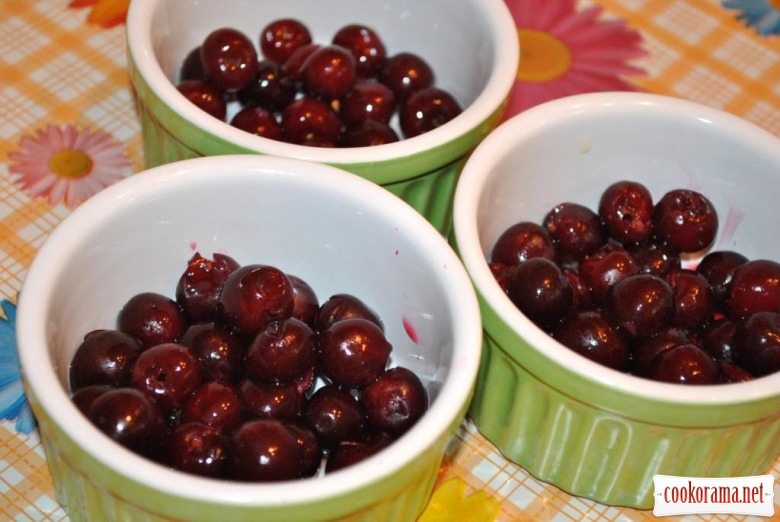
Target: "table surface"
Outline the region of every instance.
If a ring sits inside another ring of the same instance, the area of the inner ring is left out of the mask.
[[[49,233],[78,203],[109,184],[143,169],[140,131],[126,69],[124,18],[127,0],[0,0],[0,309],[0,520],[63,521],[69,518],[56,501],[44,454],[20,385],[14,335],[15,302],[29,264]],[[509,105],[510,115],[555,96],[602,90],[639,90],[685,98],[734,113],[780,136],[780,3],[776,0],[506,0],[514,14],[523,46],[518,83]],[[652,512],[606,506],[573,496],[537,480],[502,456],[466,418],[448,449],[427,515],[433,520],[459,520],[458,514],[470,508],[484,520],[652,520]],[[80,177],[86,161],[94,164],[91,175]],[[767,472],[780,475],[780,459]],[[775,503],[780,507],[780,487],[775,486]],[[717,516],[717,520],[744,520],[739,517]]]

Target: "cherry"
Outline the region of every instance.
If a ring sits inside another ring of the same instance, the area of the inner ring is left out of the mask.
[[[612,287],[606,299],[605,308],[611,321],[633,338],[642,338],[647,337],[670,325],[675,313],[675,298],[673,289],[663,278],[649,274],[632,274],[616,282]]]
[[[178,341],[188,326],[188,322],[184,312],[173,299],[155,292],[143,292],[132,296],[124,305],[117,316],[117,326],[119,330],[136,338],[144,349],[158,344]]]
[[[320,335],[320,346],[321,354],[320,367],[323,374],[333,382],[339,385],[350,387],[361,387],[368,384],[378,377],[387,366],[392,347],[385,337],[383,331],[374,323],[368,320],[360,318],[338,320]]]
[[[312,36],[307,26],[299,20],[290,18],[284,18],[275,20],[264,27],[260,33],[259,45],[263,56],[269,60],[278,64],[282,64],[287,61],[295,50],[312,42]]]
[[[390,120],[395,111],[396,105],[394,92],[388,87],[378,81],[370,80],[365,80],[355,83],[351,90],[346,93],[340,105],[340,116],[345,125],[352,127],[360,124],[367,120],[373,120],[387,124]]]
[[[725,383],[747,382],[753,380],[755,377],[748,371],[736,364],[722,360],[718,360],[717,362],[719,366],[721,375],[720,382]]]
[[[220,90],[227,92],[235,92],[247,86],[256,76],[258,59],[254,45],[248,37],[239,31],[231,28],[220,28],[208,34],[201,45],[201,58],[207,82]]]
[[[222,319],[230,327],[234,328],[244,335],[254,336],[262,330],[269,321],[290,317],[294,305],[292,284],[285,274],[277,268],[269,265],[250,264],[242,266],[231,273],[226,280],[218,299]]]
[[[735,268],[729,286],[729,293],[726,301],[726,305],[729,311],[733,316],[745,318],[757,312],[765,311],[772,312],[780,312],[780,263],[764,259],[755,259],[743,263]]]
[[[660,240],[682,252],[697,252],[710,245],[714,241],[718,226],[718,218],[716,210],[710,201],[703,195],[696,191],[683,189],[677,189],[668,192],[657,202],[653,210],[653,224],[655,233]]]
[[[625,372],[629,366],[630,351],[628,342],[622,333],[613,326],[602,311],[594,310],[589,310],[570,314],[559,322],[553,332],[553,338],[582,356],[611,368]]]
[[[571,311],[577,311],[584,310],[592,307],[593,302],[590,290],[586,285],[578,271],[571,267],[565,266],[561,270],[567,279],[572,290],[572,296]]]
[[[709,325],[705,331],[702,338],[701,345],[713,358],[731,363],[735,362],[734,336],[738,326],[739,322],[731,319],[723,319],[715,323]]]
[[[658,354],[680,344],[687,344],[694,343],[694,340],[687,330],[679,327],[672,326],[663,329],[648,337],[637,340],[633,346],[632,368],[635,373],[641,376],[647,376],[653,361]]]
[[[305,281],[299,277],[294,275],[288,274],[288,278],[292,284],[293,292],[293,306],[292,317],[304,322],[313,328],[315,325],[315,319],[320,306],[318,298],[312,287]]]
[[[318,331],[323,332],[336,322],[341,320],[355,318],[361,318],[371,321],[384,331],[383,323],[378,314],[364,301],[355,295],[346,293],[335,294],[322,303],[315,318],[315,326]]]
[[[116,388],[114,386],[103,384],[94,384],[82,387],[72,393],[71,399],[72,403],[77,407],[82,414],[88,417],[90,408],[96,399],[105,393]]]
[[[619,181],[608,186],[602,193],[598,206],[598,214],[603,221],[610,236],[615,240],[622,243],[631,242],[641,242],[649,239],[653,233],[653,201],[649,190],[641,183],[630,181]]]
[[[311,429],[324,449],[328,449],[345,440],[362,440],[366,432],[366,423],[365,414],[361,405],[355,397],[347,390],[333,385],[327,385],[318,389],[306,403],[303,412],[303,419],[306,426]]]
[[[248,105],[238,111],[230,121],[230,125],[251,134],[278,141],[283,141],[283,133],[282,128],[275,116],[265,109],[261,107],[252,105]]]
[[[89,419],[98,429],[123,446],[143,456],[156,460],[162,456],[168,437],[168,429],[163,416],[155,401],[137,389],[125,387],[113,389],[102,394],[94,400],[89,410]]]
[[[73,392],[87,386],[101,384],[116,387],[129,386],[132,367],[142,350],[140,343],[130,335],[116,330],[108,329],[89,332],[78,347],[71,360],[69,371],[70,388]]]
[[[670,271],[666,278],[673,291],[674,297],[674,313],[673,324],[691,329],[695,329],[707,323],[715,308],[715,298],[709,283],[703,275],[693,270],[680,268]]]
[[[227,457],[228,451],[226,439],[223,434],[218,428],[195,422],[190,422],[180,426],[171,433],[167,446],[168,462],[173,469],[196,475],[213,478],[227,478]]]
[[[216,252],[211,259],[205,258],[196,252],[188,261],[186,269],[179,278],[175,290],[175,299],[191,322],[213,321],[218,315],[218,297],[223,285],[229,274],[239,267],[238,262],[230,256]]]
[[[722,303],[728,298],[729,288],[735,269],[749,260],[743,255],[733,251],[718,250],[710,252],[705,255],[695,269],[706,278],[710,285],[715,299],[718,304]]]
[[[331,449],[326,465],[326,474],[334,472],[356,464],[374,455],[391,444],[394,440],[389,436],[382,433],[376,433],[364,441],[342,441]]]
[[[179,344],[190,347],[203,364],[204,379],[217,381],[236,382],[243,374],[243,365],[246,348],[241,337],[221,325],[212,322],[191,325],[185,332]]]
[[[399,101],[407,99],[414,91],[433,86],[435,80],[432,68],[423,58],[414,53],[402,52],[387,58],[377,77],[383,83],[392,89]]]
[[[272,418],[285,421],[294,421],[300,416],[305,399],[304,392],[299,388],[298,383],[287,383],[281,384],[272,382],[256,381],[249,379],[244,379],[239,386],[239,392],[246,409],[253,418]]]
[[[244,105],[255,105],[264,109],[271,113],[281,111],[295,99],[297,91],[295,81],[284,73],[280,65],[269,60],[261,60],[258,64],[255,79],[237,93],[237,100]]]
[[[350,51],[340,46],[331,44],[321,46],[315,50],[307,57],[302,66],[302,76],[308,93],[314,97],[329,101],[341,99],[352,89],[357,77],[355,59]]]
[[[180,420],[182,424],[195,422],[223,430],[231,431],[244,421],[244,410],[238,390],[230,384],[218,381],[209,381],[203,383],[195,389],[183,405]]]
[[[645,242],[626,244],[625,247],[638,265],[640,273],[645,273],[663,277],[673,270],[681,268],[681,259],[679,253],[667,245],[661,244],[651,241],[645,241]]]
[[[180,69],[179,78],[179,82],[183,82],[189,80],[205,81],[206,78],[200,52],[200,46],[197,46],[190,51],[185,58]]]
[[[296,48],[291,54],[288,59],[283,62],[281,66],[281,72],[293,82],[297,90],[301,90],[303,83],[303,65],[308,57],[316,50],[320,48],[321,44],[310,43]]]
[[[608,243],[589,255],[584,257],[580,263],[579,271],[585,284],[590,288],[594,302],[598,305],[604,303],[612,286],[625,277],[639,273],[639,266],[629,252],[623,247],[613,243]]]
[[[517,265],[531,258],[540,257],[552,260],[556,260],[555,246],[546,228],[539,224],[527,221],[523,221],[510,226],[501,234],[493,247],[491,255],[491,261],[508,265]]]
[[[719,366],[709,354],[693,343],[676,345],[658,354],[651,363],[648,374],[651,379],[666,382],[681,384],[716,384],[719,380]]]
[[[286,424],[274,419],[255,419],[243,423],[230,439],[229,469],[232,479],[243,481],[264,482],[290,480],[298,478],[302,475],[302,451],[298,444],[297,436]]]
[[[195,353],[188,347],[174,343],[163,343],[152,347],[143,352],[136,361],[132,373],[132,386],[141,391],[157,402],[163,412],[167,414],[182,407],[185,401],[201,383],[203,378],[202,364]]]
[[[395,367],[385,371],[378,378],[363,389],[361,399],[368,423],[374,429],[392,436],[397,437],[409,430],[422,416],[428,408],[428,393],[417,375],[409,369],[402,367]]]
[[[297,319],[290,317],[283,320],[271,321],[255,338],[246,353],[245,362],[247,375],[252,379],[284,383],[290,383],[305,377],[310,370],[316,365],[318,356],[316,339],[313,330],[305,323]]]
[[[493,275],[503,292],[508,296],[509,292],[509,285],[513,273],[516,268],[516,265],[509,265],[498,262],[489,262],[488,265],[492,275]],[[567,277],[569,277],[567,273]],[[571,278],[570,283],[571,285]]]
[[[533,322],[540,327],[545,329],[551,327],[570,311],[572,302],[572,290],[568,280],[556,263],[546,258],[532,258],[517,266],[509,283],[509,297],[518,308],[522,312]]]
[[[341,125],[337,115],[330,106],[323,102],[309,97],[303,97],[293,102],[284,109],[281,118],[281,122],[286,142],[298,144],[303,144],[312,140],[321,139],[328,143],[334,144],[338,142],[341,131]]]
[[[342,135],[338,145],[341,147],[359,147],[376,146],[395,142],[399,141],[399,137],[390,125],[374,120],[366,120],[359,124],[346,129]]]
[[[542,225],[546,228],[556,247],[557,255],[562,263],[576,263],[584,256],[590,254],[607,242],[607,235],[598,215],[588,208],[579,204],[566,202],[559,204],[549,211],[543,220]]]
[[[298,423],[291,423],[286,425],[290,431],[295,435],[298,446],[301,451],[302,462],[301,467],[301,477],[310,477],[316,474],[321,465],[323,457],[322,450],[318,441],[314,433],[306,427]]]
[[[734,334],[735,361],[748,371],[757,376],[763,376],[780,370],[780,313],[774,312],[761,311],[753,314],[739,324]]]
[[[176,87],[179,92],[189,101],[208,114],[222,121],[226,121],[227,109],[227,105],[222,92],[204,81],[198,80],[182,80]]]
[[[429,87],[412,92],[402,104],[399,111],[399,119],[401,131],[405,138],[411,138],[431,131],[447,123],[463,112],[459,103],[448,91],[435,87]]]
[[[385,46],[378,34],[372,29],[364,25],[358,24],[349,24],[338,30],[333,37],[332,43],[347,49],[351,52],[356,61],[356,70],[358,77],[364,78],[375,77],[384,64],[387,57]]]

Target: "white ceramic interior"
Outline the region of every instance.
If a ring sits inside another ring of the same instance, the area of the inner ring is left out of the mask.
[[[454,201],[454,228],[460,255],[475,284],[497,315],[535,350],[567,370],[609,387],[615,397],[632,395],[665,403],[712,405],[733,405],[768,398],[780,394],[780,373],[749,382],[717,386],[686,386],[650,381],[614,371],[577,355],[534,326],[513,304],[500,289],[485,263],[497,238],[509,225],[522,220],[540,221],[553,206],[564,201],[575,201],[595,209],[602,191],[612,182],[628,178],[645,183],[656,199],[672,188],[695,188],[710,198],[720,215],[719,233],[713,248],[736,250],[751,258],[780,259],[780,243],[775,241],[778,210],[776,196],[780,190],[780,139],[737,116],[673,97],[639,93],[596,93],[559,99],[524,112],[501,125],[479,145],[463,169]],[[739,408],[733,408],[731,422],[739,422]],[[552,384],[566,393],[567,381]],[[686,266],[695,265],[696,258],[686,260]]]
[[[479,126],[499,107],[514,83],[519,55],[516,27],[503,0],[350,0],[337,5],[316,0],[297,0],[293,2],[252,2],[245,0],[132,0],[128,14],[128,47],[134,62],[151,89],[168,106],[198,127],[206,129],[229,142],[253,151],[343,165],[382,161],[410,155],[444,145]],[[446,125],[415,138],[377,147],[345,150],[306,147],[260,138],[216,121],[189,103],[174,87],[183,58],[212,31],[220,27],[233,27],[246,33],[256,44],[262,27],[275,18],[297,18],[309,26],[315,43],[328,43],[339,28],[349,23],[361,23],[373,27],[382,38],[390,55],[402,52],[415,52],[429,61],[436,77],[436,85],[451,92],[464,109],[463,113]]]
[[[17,332],[20,357],[25,379],[47,414],[93,457],[154,490],[227,505],[285,505],[344,495],[357,486],[377,481],[414,462],[448,426],[456,426],[470,398],[480,355],[481,331],[478,307],[469,278],[448,244],[428,222],[404,202],[375,184],[329,166],[296,160],[244,155],[201,158],[161,166],[125,179],[94,196],[69,215],[51,235],[31,265],[19,300]],[[431,408],[401,442],[362,463],[321,479],[264,485],[241,484],[199,478],[168,470],[122,449],[94,428],[68,400],[67,381],[69,361],[82,336],[91,329],[114,326],[117,312],[127,299],[140,291],[156,291],[172,296],[178,278],[195,250],[206,256],[223,251],[242,263],[270,263],[309,282],[322,300],[337,292],[355,293],[368,303],[382,316],[393,350],[390,364],[408,366],[423,379],[430,395]],[[411,327],[417,342],[406,332]]]

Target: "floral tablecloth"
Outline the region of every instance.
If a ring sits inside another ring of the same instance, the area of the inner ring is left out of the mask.
[[[52,229],[80,203],[104,187],[143,169],[140,130],[126,68],[124,18],[129,0],[0,0],[0,521],[68,520],[65,511],[57,504],[39,437],[21,387],[14,333],[15,301],[31,260]],[[522,55],[516,89],[509,106],[510,115],[552,98],[589,91],[641,90],[681,97],[732,112],[780,136],[780,1],[771,0],[507,0],[517,23]],[[460,520],[650,520],[653,512],[606,506],[569,495],[534,478],[501,456],[467,418],[451,444],[440,471],[439,482],[423,519],[429,521]],[[767,472],[780,476],[780,460]],[[775,485],[775,503],[780,507],[780,488]],[[717,520],[740,520],[719,515]]]

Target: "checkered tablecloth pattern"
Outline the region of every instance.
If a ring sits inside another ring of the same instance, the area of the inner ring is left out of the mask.
[[[73,209],[62,199],[55,202],[24,187],[14,168],[24,141],[53,126],[70,127],[76,134],[101,133],[112,141],[108,146],[128,160],[119,174],[126,176],[143,169],[140,130],[126,68],[124,24],[105,27],[93,20],[102,4],[122,4],[121,0],[82,0],[69,7],[68,0],[0,0],[0,298],[14,304],[26,271],[35,254],[55,226]],[[577,3],[577,9],[599,7],[602,20],[622,20],[627,28],[640,34],[646,55],[633,64],[644,72],[629,79],[638,89],[685,98],[732,112],[780,136],[780,35],[763,35],[717,0],[590,0]],[[652,513],[603,505],[571,496],[532,477],[505,458],[466,419],[451,444],[440,472],[439,484],[456,477],[466,483],[469,492],[483,491],[499,505],[497,520],[652,520]],[[0,421],[0,520],[27,521],[62,521],[68,518],[54,498],[53,487],[37,432],[19,432],[14,419]],[[780,460],[768,472],[780,477]],[[775,503],[780,508],[780,488],[775,487]],[[742,520],[738,517],[717,516],[715,520]],[[524,0],[506,0],[517,8]]]

